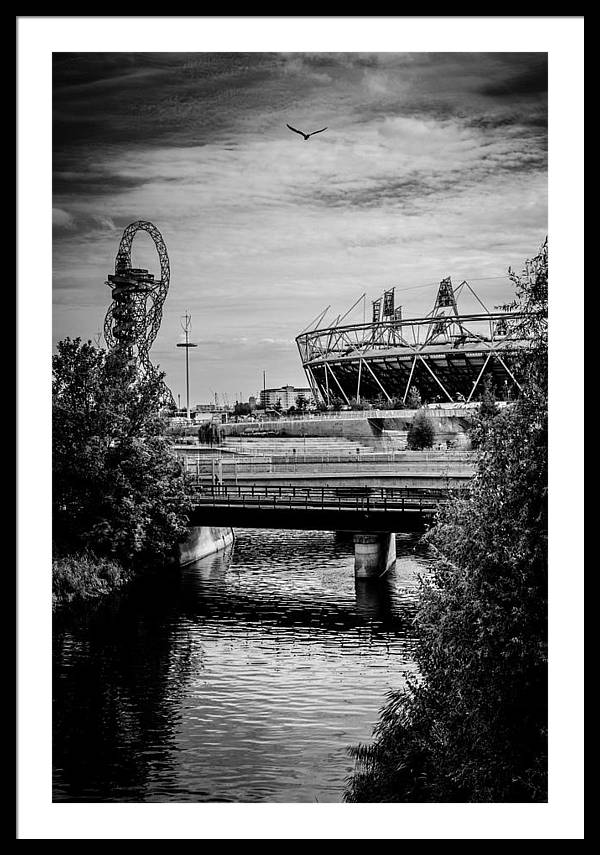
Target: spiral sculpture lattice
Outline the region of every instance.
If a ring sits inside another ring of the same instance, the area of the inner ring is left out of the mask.
[[[170,279],[170,266],[166,247],[160,231],[150,222],[139,220],[128,225],[123,233],[115,261],[115,273],[108,276],[106,284],[112,289],[113,300],[107,312],[104,323],[104,336],[109,350],[117,352],[130,361],[135,361],[140,372],[147,375],[156,371],[150,360],[149,352],[159,330],[162,318],[162,307],[168,291]],[[134,238],[138,231],[146,231],[154,242],[160,262],[160,279],[155,280],[154,275],[144,269],[131,267],[131,249]],[[165,399],[172,403],[171,392],[165,387]]]

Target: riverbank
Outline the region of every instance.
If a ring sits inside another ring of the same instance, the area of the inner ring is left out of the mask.
[[[135,569],[126,568],[117,559],[98,556],[92,550],[84,550],[53,558],[52,569],[52,604],[53,610],[73,603],[94,600],[112,593],[129,583],[136,575]],[[222,550],[233,543],[235,538],[233,529],[228,527],[190,526],[186,540],[177,544],[174,557],[167,566],[174,564],[181,567]]]
[[[98,556],[87,550],[54,558],[52,564],[52,610],[77,602],[93,600],[109,594],[121,588],[133,578],[134,572],[113,559]]]

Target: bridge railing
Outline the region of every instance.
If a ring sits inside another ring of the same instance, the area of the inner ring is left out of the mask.
[[[330,509],[363,511],[378,510],[407,510],[432,511],[443,501],[448,500],[455,491],[446,490],[439,488],[428,488],[416,490],[412,488],[328,487],[267,486],[247,485],[198,485],[195,492],[195,499],[198,505],[205,505],[265,509],[297,508],[330,510]]]

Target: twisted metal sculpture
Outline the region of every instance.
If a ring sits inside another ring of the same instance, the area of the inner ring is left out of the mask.
[[[135,361],[139,370],[144,374],[152,374],[155,370],[150,360],[149,351],[158,333],[162,318],[162,307],[168,291],[170,279],[170,266],[166,247],[160,231],[150,222],[139,220],[128,225],[123,233],[115,261],[115,273],[108,275],[106,284],[112,289],[113,300],[107,312],[104,323],[104,336],[109,350],[119,353],[129,361]],[[155,280],[153,275],[144,269],[131,267],[131,249],[134,238],[138,231],[147,231],[154,243],[160,260],[160,280]],[[172,394],[165,385],[165,397],[169,403],[173,401]]]

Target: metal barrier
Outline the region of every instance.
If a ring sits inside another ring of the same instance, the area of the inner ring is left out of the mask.
[[[473,460],[461,458],[451,461],[444,459],[417,460],[409,462],[387,454],[379,454],[358,460],[346,457],[328,456],[263,458],[228,458],[180,457],[184,472],[198,481],[209,478],[213,481],[224,477],[232,479],[238,476],[292,474],[323,476],[334,473],[340,475],[354,476],[383,474],[408,476],[415,475],[449,479],[468,478],[474,473]]]
[[[341,453],[282,453],[278,451],[269,453],[239,454],[208,455],[204,453],[198,453],[192,448],[184,450],[180,447],[175,449],[181,459],[195,463],[196,459],[209,466],[213,460],[220,461],[222,465],[257,463],[331,463],[349,462],[357,464],[367,464],[379,462],[394,463],[400,462],[421,463],[451,463],[462,462],[470,464],[477,460],[477,453],[468,451],[432,452],[414,452],[402,450],[394,451],[366,451]]]
[[[322,487],[235,485],[198,485],[195,491],[195,498],[198,505],[206,504],[220,506],[265,509],[287,508],[357,510],[363,511],[376,510],[408,510],[433,511],[440,502],[448,499],[452,491],[435,488],[418,489],[400,488],[340,487],[336,488]]]

